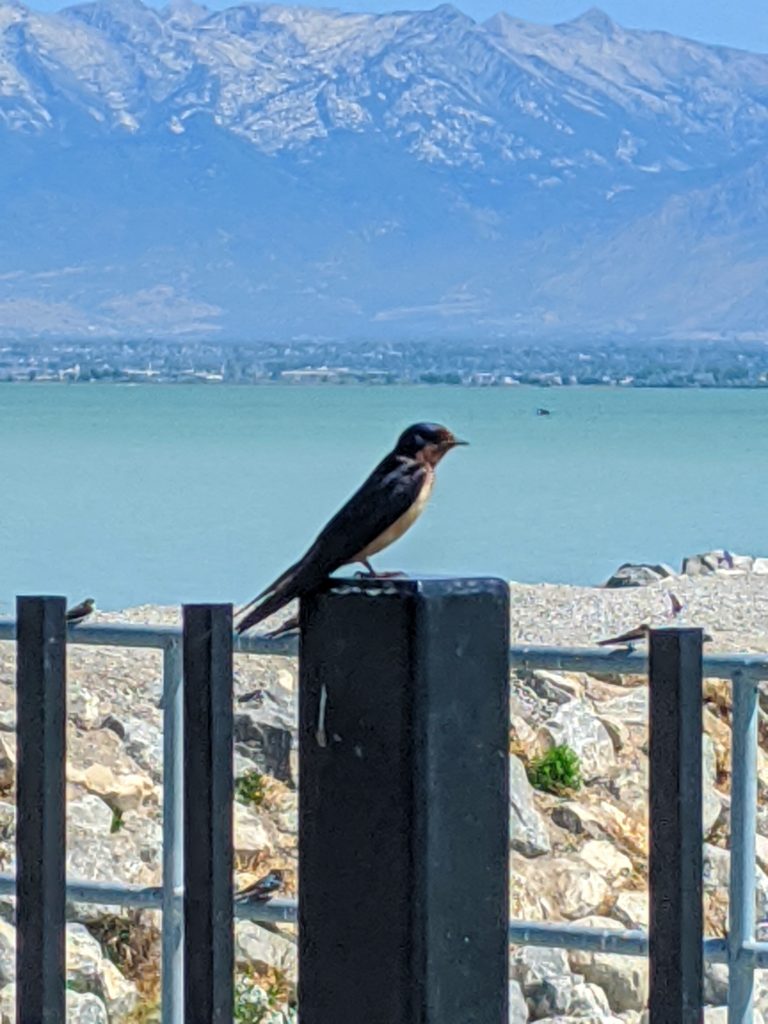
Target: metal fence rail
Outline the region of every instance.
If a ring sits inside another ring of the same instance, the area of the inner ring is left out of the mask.
[[[162,1002],[163,1024],[180,1024],[182,1019],[183,991],[182,907],[183,903],[183,729],[182,658],[182,627],[160,626],[93,624],[86,623],[66,629],[66,644],[85,646],[100,646],[154,649],[163,654],[162,691],[163,727],[163,886],[158,888],[140,888],[128,886],[101,886],[95,883],[72,883],[67,886],[67,895],[80,901],[116,905],[162,908]],[[254,635],[233,638],[233,648],[236,653],[297,655],[297,642],[295,636],[269,641]],[[286,910],[287,917],[271,917],[280,901],[272,901],[268,908],[237,906],[237,916],[257,920],[290,920],[296,917],[290,905]],[[17,625],[16,620],[0,620],[0,641],[17,641]],[[15,894],[15,878],[0,874],[0,893]],[[268,916],[260,918],[254,917],[261,911]]]
[[[163,653],[163,885],[155,887],[94,883],[71,880],[66,883],[66,899],[99,904],[160,908],[163,912],[163,1024],[181,1024],[183,996],[183,931],[184,865],[182,835],[184,746],[183,741],[182,628],[86,624],[66,629],[66,644],[152,648]],[[757,792],[756,778],[758,681],[768,678],[768,656],[706,655],[691,685],[700,685],[702,676],[730,679],[733,683],[730,914],[728,939],[697,938],[704,959],[729,965],[729,1024],[749,1024],[752,1018],[753,970],[768,967],[768,942],[755,941],[755,843]],[[648,674],[648,656],[640,651],[517,646],[509,648],[509,667],[610,674]],[[648,955],[649,935],[640,931],[588,929],[569,924],[513,921],[507,926],[510,943],[597,950],[629,955]],[[299,912],[295,901],[275,899],[266,904],[235,904],[231,912],[235,917],[261,921],[297,921]],[[232,638],[233,653],[296,655],[298,642],[292,636],[271,640],[249,636]],[[39,768],[48,772],[61,770],[54,742],[53,753],[42,751]],[[49,711],[59,689],[46,693],[39,685],[26,714],[46,700]],[[0,620],[0,640],[17,640],[17,622]],[[41,681],[56,677],[56,665],[48,663],[29,670]],[[654,1014],[653,1021],[695,1019],[681,1007],[667,1015]],[[16,878],[0,874],[0,895],[16,894]],[[63,969],[55,950],[48,977],[56,979]],[[25,615],[31,615],[32,604],[25,610],[19,605],[19,640]],[[685,749],[679,751],[682,766],[693,753]],[[655,632],[677,636],[686,631],[666,630]],[[37,1023],[57,1018],[44,1014],[36,1017]],[[18,1016],[21,1024],[33,1017]]]

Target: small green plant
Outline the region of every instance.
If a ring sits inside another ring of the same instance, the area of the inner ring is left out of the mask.
[[[245,979],[241,977],[236,980],[234,1007],[234,1021],[238,1024],[262,1024],[270,1010],[266,993],[251,979]]]
[[[159,970],[161,935],[152,913],[135,907],[120,914],[105,913],[89,923],[89,931],[100,943],[105,956],[119,969],[121,973],[135,984],[140,995],[143,1017],[136,1008],[135,1016],[128,1016],[122,1024],[157,1024],[150,1011],[159,1004],[161,979]]]
[[[113,809],[112,818],[110,829],[110,833],[113,834],[119,831],[123,826],[123,811],[119,808]]]
[[[296,1024],[296,1014],[294,1009],[286,1004],[286,982],[279,971],[274,972],[274,977],[266,980],[259,977],[252,968],[245,968],[242,972],[238,972],[235,979],[234,1024]]]
[[[266,794],[264,777],[258,770],[250,770],[237,777],[234,784],[235,798],[241,803],[259,806],[263,803]]]
[[[542,755],[532,760],[528,768],[528,776],[531,783],[535,788],[555,794],[560,794],[567,791],[580,789],[582,782],[580,760],[575,751],[565,744],[552,747]]]
[[[270,1007],[276,1008],[284,1005],[288,1005],[291,987],[289,979],[285,971],[281,968],[272,966],[268,971],[266,975],[262,980],[262,985],[267,995]]]

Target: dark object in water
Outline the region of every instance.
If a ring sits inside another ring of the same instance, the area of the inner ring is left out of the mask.
[[[536,416],[550,416],[552,412],[548,409],[543,407],[538,407],[536,410]]]

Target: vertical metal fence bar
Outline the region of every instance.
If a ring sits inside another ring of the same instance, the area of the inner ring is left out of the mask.
[[[752,959],[744,956],[743,947],[745,942],[753,941],[755,936],[755,887],[757,783],[758,709],[758,683],[750,677],[737,675],[733,680],[732,750],[731,755],[732,780],[731,799],[729,913],[728,948],[729,975],[728,998],[728,1024],[751,1024],[754,975]]]
[[[17,602],[17,821],[16,854],[17,935],[16,968],[17,973],[16,1018],[18,1024],[61,1024],[65,1019],[65,854],[66,801],[65,776],[66,738],[66,603],[64,597],[18,597]]]
[[[181,893],[183,885],[183,727],[182,656],[180,647],[175,641],[163,649],[163,900],[162,923],[162,1024],[183,1024],[183,901]]]
[[[508,668],[509,590],[501,580],[343,581],[302,602],[300,654],[299,1001],[302,1024],[467,1024],[508,1024]]]
[[[184,804],[184,1015],[186,1024],[231,1024],[234,1000],[233,899],[233,722],[232,605],[185,605],[183,610]]]
[[[702,631],[698,629],[652,629],[649,646],[649,677],[650,832],[649,855],[650,922],[649,927],[650,984],[649,999],[650,1024],[699,1024],[702,1015],[703,977],[702,670]]]

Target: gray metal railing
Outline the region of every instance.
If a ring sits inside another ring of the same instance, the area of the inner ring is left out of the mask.
[[[183,892],[183,750],[182,627],[86,624],[67,629],[66,644],[151,649],[163,652],[162,708],[163,712],[163,881],[162,887],[145,887],[115,884],[68,882],[66,891],[69,899],[106,905],[162,908],[162,1024],[181,1024],[183,1002],[182,898]],[[255,636],[243,636],[233,640],[235,653],[296,655],[296,638],[281,638],[271,641]],[[266,905],[237,905],[236,916],[252,920],[295,920],[295,901],[275,900]],[[0,620],[0,641],[16,641],[16,620]],[[15,878],[0,874],[0,894],[15,894]]]
[[[162,965],[163,1024],[181,1024],[183,995],[182,930],[184,875],[182,832],[183,810],[183,759],[182,630],[177,627],[82,625],[66,630],[66,644],[150,648],[163,653],[163,885],[154,887],[67,881],[67,899],[98,904],[160,908],[163,912]],[[752,1017],[753,970],[768,967],[768,944],[755,939],[755,845],[757,794],[757,731],[758,681],[768,678],[768,655],[705,655],[699,676],[731,679],[733,686],[731,822],[728,938],[705,938],[702,951],[706,960],[729,964],[729,1024],[750,1024]],[[602,674],[647,674],[649,657],[639,651],[521,646],[509,649],[509,666],[513,669],[545,669]],[[649,947],[648,935],[640,931],[591,929],[569,924],[511,921],[507,930],[510,943],[605,951],[628,955],[647,955]],[[296,901],[275,899],[265,904],[235,904],[234,916],[259,921],[296,921]],[[272,640],[249,636],[232,638],[233,653],[296,655],[298,642],[292,636]],[[16,640],[16,621],[0,621],[0,640]],[[0,895],[13,895],[16,890],[15,878],[0,874]]]

